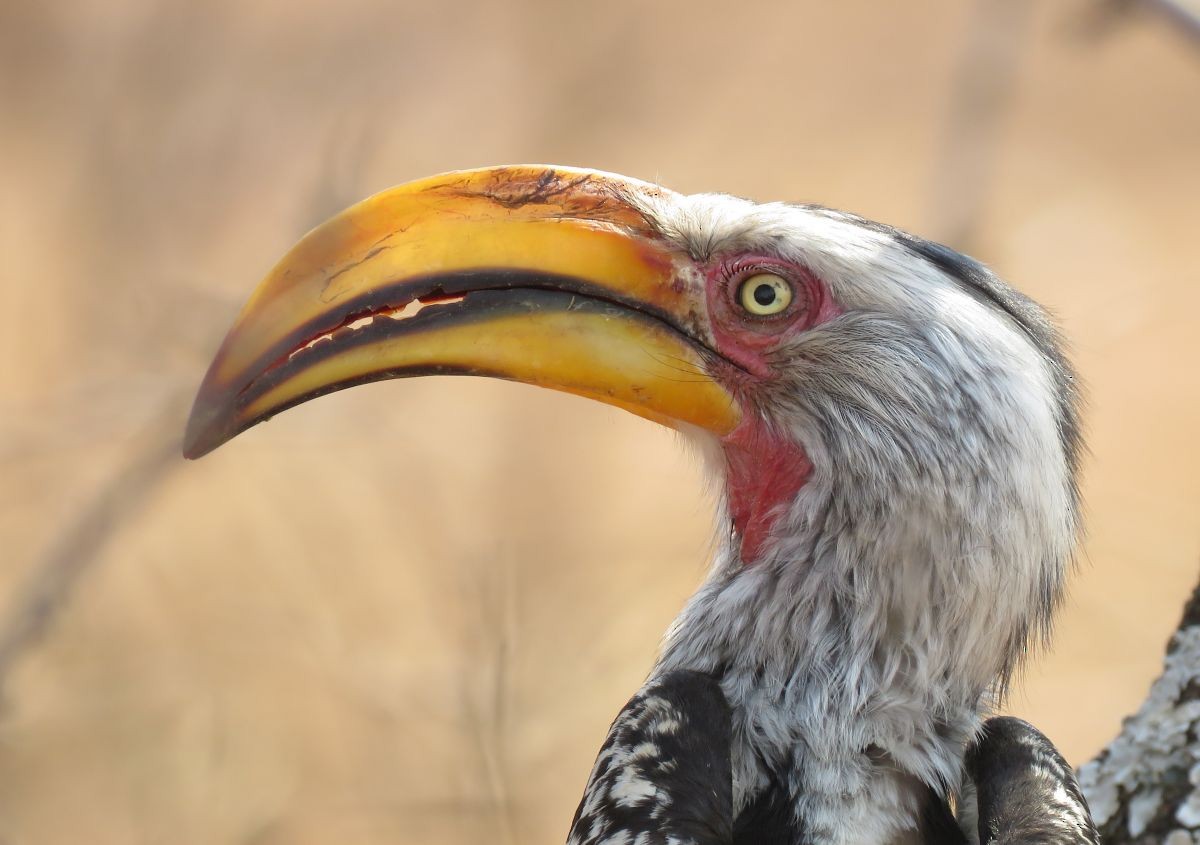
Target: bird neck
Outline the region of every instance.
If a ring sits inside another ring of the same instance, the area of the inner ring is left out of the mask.
[[[939,795],[957,781],[964,747],[980,723],[982,685],[952,673],[942,646],[904,635],[884,602],[869,608],[828,565],[809,560],[790,567],[768,565],[719,569],[691,600],[670,631],[656,673],[690,668],[717,676],[733,712],[732,766],[735,813],[744,809],[767,789],[781,789],[813,843],[898,842],[915,828],[931,785]]]
[[[1004,671],[1013,636],[1023,636],[1028,601],[999,594],[986,566],[963,569],[962,560],[979,538],[952,519],[938,517],[920,495],[899,496],[880,488],[877,501],[859,491],[851,501],[826,472],[816,471],[807,478],[792,504],[777,520],[770,554],[744,565],[734,506],[724,508],[729,539],[707,581],[690,601],[669,631],[656,672],[690,669],[718,676],[733,713],[733,781],[735,808],[739,812],[767,789],[782,788],[813,842],[900,842],[914,830],[931,789],[943,797],[958,781],[963,753],[987,709],[989,688]],[[995,542],[987,551],[993,564],[1005,555]]]

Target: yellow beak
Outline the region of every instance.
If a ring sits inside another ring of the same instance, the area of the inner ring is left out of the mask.
[[[707,373],[716,353],[708,347],[704,283],[685,257],[662,240],[639,210],[638,197],[670,198],[669,191],[614,175],[555,167],[516,166],[450,173],[396,187],[353,206],[310,232],[281,260],[253,294],[224,341],[199,390],[187,428],[184,455],[198,458],[247,428],[303,401],[349,386],[388,378],[434,374],[462,374],[498,377],[589,396],[668,425],[691,424],[724,436],[738,424],[740,413],[731,395]]]

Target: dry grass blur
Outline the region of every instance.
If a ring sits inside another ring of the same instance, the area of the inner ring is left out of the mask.
[[[1010,708],[1040,724],[1077,763],[1095,752],[1142,697],[1200,558],[1200,261],[1200,53],[1154,15],[1100,16],[1099,1],[1040,2],[1002,18],[1003,33],[971,24],[972,3],[564,3],[210,2],[167,0],[8,0],[0,6],[0,284],[0,613],[36,586],[39,567],[87,568],[68,596],[51,595],[16,655],[0,654],[0,841],[7,843],[535,843],[560,841],[608,721],[643,678],[661,632],[705,570],[710,514],[696,466],[661,429],[606,407],[524,387],[465,379],[395,382],[349,391],[290,412],[196,464],[152,459],[181,432],[185,406],[228,322],[262,272],[309,226],[373,190],[441,170],[522,160],[586,165],[659,180],[675,189],[826,202],[966,246],[1060,314],[1090,388],[1089,543],[1052,653],[1031,667]]]

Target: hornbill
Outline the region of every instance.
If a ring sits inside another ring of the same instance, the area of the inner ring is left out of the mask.
[[[387,190],[347,209],[306,235],[266,277],[236,320],[202,383],[188,424],[184,453],[193,459],[288,407],[345,387],[387,378],[436,374],[488,375],[589,396],[674,428],[697,444],[720,489],[720,543],[709,576],[672,626],[648,681],[614,722],[570,830],[573,845],[764,843],[1095,842],[1095,833],[1071,770],[1041,733],[1017,719],[984,719],[1031,643],[1047,632],[1077,540],[1079,437],[1076,380],[1047,314],[978,263],[947,248],[857,216],[813,205],[759,204],[723,194],[682,195],[652,184],[607,173],[548,166],[509,166],[443,174]]]

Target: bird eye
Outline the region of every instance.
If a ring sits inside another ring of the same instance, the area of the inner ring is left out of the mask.
[[[778,275],[767,273],[760,273],[749,277],[742,282],[738,290],[738,302],[749,313],[758,316],[771,316],[783,312],[792,301],[793,295],[791,287],[787,281]]]

